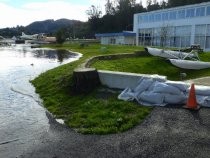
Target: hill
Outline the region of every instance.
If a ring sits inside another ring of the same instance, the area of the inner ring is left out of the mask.
[[[25,31],[32,34],[37,33],[53,33],[57,31],[58,29],[72,26],[73,25],[76,23],[80,23],[80,21],[74,20],[65,19],[61,19],[57,20],[49,19],[50,20],[38,21],[34,22],[25,27]]]
[[[25,26],[19,26],[11,28],[6,28],[0,29],[0,36],[6,37],[19,36],[20,36],[22,32],[26,32],[24,33],[28,34],[44,33],[49,34],[54,34],[58,29],[63,28],[69,28],[73,26],[74,25],[82,24],[85,23],[77,20],[61,19],[56,20],[50,19],[47,20],[41,21],[36,21],[24,27]]]

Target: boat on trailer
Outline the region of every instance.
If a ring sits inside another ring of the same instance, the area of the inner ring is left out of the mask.
[[[192,58],[195,57],[196,57],[196,55],[191,53],[182,52],[180,51],[175,51],[162,49],[147,47],[144,49],[150,54],[154,56],[157,56],[170,59],[172,58],[175,59],[182,59],[188,57]]]
[[[170,61],[173,65],[183,69],[191,69],[198,70],[203,69],[210,68],[210,62],[205,62],[197,60],[197,61],[188,60],[176,59],[169,59]]]

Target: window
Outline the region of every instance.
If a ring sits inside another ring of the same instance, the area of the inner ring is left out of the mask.
[[[206,39],[206,48],[209,49],[210,47],[210,36],[207,36]]]
[[[169,19],[171,20],[175,20],[176,18],[176,11],[173,11],[169,13]]]
[[[168,31],[168,32],[170,36],[174,36],[175,34],[175,27],[169,26]]]
[[[139,15],[138,18],[138,23],[142,23],[143,19],[142,16]]]
[[[168,20],[168,12],[164,12],[163,14],[162,12],[162,19],[163,21]]]
[[[205,36],[206,32],[206,25],[205,24],[203,25],[196,25],[195,28],[195,35],[201,36]]]
[[[206,36],[206,48],[208,48],[209,50],[210,46],[210,25],[207,25]]]
[[[193,8],[189,9],[187,9],[186,16],[187,18],[192,17],[196,16],[195,15],[195,9]]]
[[[204,16],[205,14],[205,7],[199,7],[201,8],[197,8],[196,11],[196,16]]]
[[[210,15],[210,6],[208,6],[206,11],[206,15]]]
[[[157,14],[155,14],[155,20],[156,22],[161,21],[161,14],[159,13]]]
[[[190,36],[191,32],[191,26],[187,25],[188,26],[177,26],[175,32],[176,30],[175,34],[178,36]]]
[[[206,27],[207,27],[204,23],[204,25],[196,25],[195,28],[195,44],[200,44],[200,45],[203,49],[205,44],[206,29]]]
[[[177,19],[184,19],[185,17],[185,10],[179,10],[177,13]]]
[[[210,36],[210,25],[208,24],[207,26],[206,35],[209,36]]]
[[[154,22],[154,15],[152,14],[150,15],[149,16],[149,22]]]
[[[143,20],[146,24],[148,21],[148,15],[144,15],[143,18]]]

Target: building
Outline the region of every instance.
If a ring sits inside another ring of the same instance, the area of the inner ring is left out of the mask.
[[[136,14],[134,16],[134,32],[136,32],[136,45],[153,46],[158,46],[177,47],[181,48],[182,47],[188,47],[193,44],[199,44],[203,50],[210,50],[210,1],[205,3],[195,4],[172,8]]]
[[[98,40],[99,38],[101,42],[101,44],[107,45],[111,44],[115,44],[118,45],[116,44],[129,45],[135,45],[136,43],[135,44],[136,37],[136,33],[128,31],[122,31],[124,32],[114,33],[107,33],[99,34],[95,34],[95,36]]]

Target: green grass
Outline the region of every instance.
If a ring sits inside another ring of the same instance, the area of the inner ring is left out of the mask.
[[[111,60],[99,60],[92,64],[92,67],[94,67],[98,69],[107,70],[138,73],[145,74],[157,74],[167,76],[168,79],[173,80],[180,80],[180,73],[183,72],[187,74],[187,77],[184,79],[191,79],[210,75],[210,69],[196,70],[191,70],[181,69],[174,66],[167,60],[163,58],[156,57],[150,56],[143,56],[141,57],[125,58],[121,59]],[[210,63],[210,53],[204,53],[200,54],[201,61],[209,61]]]
[[[86,95],[76,95],[71,92],[72,80],[72,74],[73,70],[87,59],[93,56],[123,53],[132,53],[135,51],[143,50],[143,47],[129,46],[102,46],[98,44],[90,44],[84,47],[77,44],[70,45],[66,44],[64,45],[49,45],[48,47],[59,49],[67,49],[75,52],[79,52],[83,54],[83,56],[80,60],[55,68],[44,73],[32,81],[36,89],[43,101],[44,106],[57,118],[61,118],[64,119],[66,124],[70,127],[81,133],[88,134],[105,134],[123,132],[133,127],[141,122],[150,112],[152,108],[142,106],[132,102],[126,102],[118,100],[116,94],[111,96],[107,99],[101,99],[98,95],[98,89],[91,93]],[[179,69],[173,66],[167,61],[165,59],[149,56],[142,56],[142,57],[111,60],[100,60],[93,64],[94,67],[101,69],[130,72],[165,75],[170,79],[179,80],[179,72],[187,72],[187,78],[193,78],[210,75],[209,69],[196,71]],[[208,54],[201,54],[201,59],[205,61],[210,61],[210,53]]]
[[[98,44],[89,44],[89,46],[82,47],[78,44],[70,45],[51,45],[47,47],[58,49],[66,49],[82,53],[83,57],[79,60],[68,64],[63,65],[54,69],[48,71],[42,74],[38,77],[32,81],[32,82],[40,96],[43,101],[43,105],[57,118],[61,118],[64,119],[66,124],[70,127],[81,133],[88,134],[103,134],[116,133],[120,132],[125,131],[133,127],[142,121],[150,112],[152,108],[141,106],[133,102],[126,102],[118,100],[116,95],[112,95],[107,99],[102,99],[97,96],[98,90],[86,95],[76,95],[71,92],[72,80],[72,73],[75,68],[82,63],[88,58],[92,56],[100,55],[105,54],[128,53],[132,53],[138,50],[144,50],[140,47],[130,46],[106,46],[106,49],[101,49],[102,46]]]

